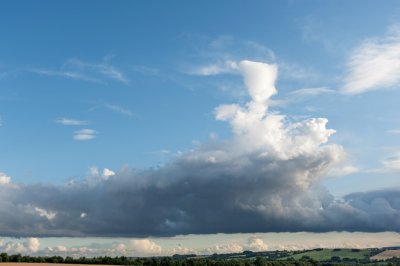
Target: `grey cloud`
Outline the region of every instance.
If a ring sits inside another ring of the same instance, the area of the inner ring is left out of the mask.
[[[6,236],[119,236],[123,237],[166,236],[181,234],[188,234],[253,232],[312,231],[316,232],[333,231],[400,231],[400,190],[380,191],[348,195],[341,201],[337,201],[325,190],[317,184],[310,185],[307,189],[297,185],[293,176],[298,177],[308,171],[311,178],[321,174],[327,161],[317,156],[300,158],[290,162],[265,160],[257,158],[249,158],[245,166],[237,166],[244,162],[234,161],[222,165],[218,164],[180,159],[161,169],[141,172],[127,170],[110,177],[106,180],[100,178],[97,184],[82,182],[62,186],[38,185],[21,185],[1,188],[0,220],[0,234]],[[51,220],[34,212],[28,211],[36,207],[57,214]],[[82,218],[81,213],[88,214]]]

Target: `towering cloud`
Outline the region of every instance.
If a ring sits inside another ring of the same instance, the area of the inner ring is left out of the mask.
[[[268,111],[270,98],[276,93],[277,66],[248,61],[238,63],[250,96],[249,102],[242,106],[237,104],[221,105],[215,109],[216,119],[228,122],[232,128],[232,137],[224,140],[212,140],[189,152],[177,156],[163,167],[150,170],[125,169],[116,173],[109,171],[92,171],[89,179],[71,182],[63,186],[14,184],[0,187],[0,226],[0,234],[11,236],[107,236],[162,236],[183,234],[290,231],[311,231],[315,232],[337,230],[379,231],[384,230],[400,231],[400,219],[399,193],[383,191],[372,193],[349,195],[339,202],[320,184],[321,179],[344,157],[341,146],[328,143],[328,139],[336,131],[326,128],[327,118],[313,118],[298,122],[291,122],[286,116]],[[256,247],[264,244],[257,240],[248,244]],[[375,211],[378,206],[385,206],[379,213]],[[147,243],[156,253],[157,247]],[[53,214],[50,219],[44,213]]]

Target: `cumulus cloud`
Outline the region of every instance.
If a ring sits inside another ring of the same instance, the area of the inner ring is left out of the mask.
[[[363,196],[353,195],[337,201],[321,184],[321,180],[345,157],[341,147],[328,142],[329,138],[335,131],[326,127],[328,120],[324,118],[314,118],[293,122],[284,115],[269,111],[272,96],[276,93],[277,66],[257,62],[243,61],[238,63],[239,70],[242,74],[251,99],[244,105],[233,104],[221,105],[215,109],[216,119],[228,122],[233,130],[230,139],[214,139],[198,145],[194,150],[179,154],[161,167],[144,170],[126,168],[116,173],[109,170],[101,172],[93,168],[86,179],[74,181],[62,186],[41,184],[31,185],[22,184],[6,189],[0,186],[0,221],[0,234],[10,236],[98,236],[121,236],[125,237],[168,236],[182,234],[226,233],[247,232],[276,232],[349,230],[374,231],[388,230],[399,231],[399,193],[374,193]],[[28,211],[33,206],[57,214],[52,220]],[[157,252],[157,245],[147,242],[139,243]],[[380,212],[374,212],[376,204],[386,207]],[[248,245],[262,246],[261,241],[255,240]],[[379,200],[373,204],[373,196],[379,194]],[[79,132],[89,136],[94,132]]]
[[[96,136],[97,132],[95,130],[91,129],[82,129],[74,132],[74,134],[73,139],[76,140],[82,141],[83,140],[90,140],[96,138]]]
[[[228,243],[230,244],[220,245],[216,245],[212,247],[206,248],[206,249],[202,251],[202,253],[207,254],[215,254],[215,253],[219,254],[234,253],[238,253],[243,252],[243,246],[238,243]]]
[[[386,190],[382,190],[370,192],[354,193],[350,194],[345,197],[346,202],[357,211],[355,213],[358,219],[362,220],[365,225],[365,227],[370,229],[370,231],[375,230],[379,230],[383,231],[387,230],[387,225],[390,223],[393,231],[400,231],[400,190],[396,189],[388,189]]]
[[[250,237],[252,238],[249,238],[245,247],[246,250],[257,251],[264,251],[268,250],[268,245],[260,238],[254,237]]]
[[[343,93],[352,94],[357,94],[364,93],[368,91],[392,87],[398,85],[400,81],[400,26],[392,26],[385,36],[364,40],[359,46],[355,48],[350,57],[347,64],[347,74],[344,80],[344,84],[342,90]]]
[[[216,245],[212,247],[208,247],[200,252],[204,254],[225,253],[239,253],[245,251],[243,250],[256,251],[264,251],[268,250],[268,246],[267,243],[265,243],[263,239],[253,236],[248,238],[246,243],[233,242],[221,245]]]
[[[35,253],[39,250],[40,246],[40,242],[38,238],[28,238],[23,242],[14,242],[10,241],[8,242],[4,242],[0,240],[0,251],[1,249],[3,253],[4,252],[11,254],[18,254],[16,253],[23,254],[30,254]]]
[[[130,241],[130,246],[129,244],[130,249],[136,253],[136,254],[147,255],[161,255],[161,250],[162,252],[161,246],[157,245],[155,242],[148,239],[135,239]]]

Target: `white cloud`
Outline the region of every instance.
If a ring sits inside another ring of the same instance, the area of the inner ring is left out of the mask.
[[[224,105],[217,107],[215,112],[217,120],[225,120],[229,121],[235,134],[240,135],[240,140],[246,143],[248,149],[257,149],[261,147],[267,148],[265,154],[273,155],[283,158],[289,158],[314,150],[320,145],[327,142],[330,135],[334,134],[336,130],[326,129],[327,119],[323,118],[314,118],[301,122],[291,124],[287,124],[284,120],[284,116],[279,114],[267,113],[270,99],[276,92],[274,84],[277,77],[277,66],[247,61],[242,61],[239,65],[243,74],[252,100],[243,107],[236,104]]]
[[[95,130],[91,129],[80,129],[82,130],[75,131],[74,134],[73,139],[78,140],[90,140],[95,138],[97,133]]]
[[[344,84],[342,90],[343,93],[352,94],[357,94],[364,93],[368,91],[392,87],[399,85],[400,81],[400,26],[392,26],[385,36],[364,40],[359,46],[355,48],[350,57],[347,64],[347,74],[344,80]]]
[[[64,125],[71,126],[84,125],[88,125],[88,121],[74,119],[66,118],[59,118],[55,120],[55,122]]]
[[[5,185],[10,184],[11,180],[11,177],[7,175],[4,173],[0,172],[0,185]]]
[[[115,176],[115,172],[107,168],[104,168],[101,174],[99,170],[97,167],[91,167],[90,166],[88,175],[86,178],[86,182],[89,187],[93,187],[97,186],[106,181],[109,180],[110,177]],[[86,213],[85,216],[86,218]]]
[[[245,246],[246,251],[247,250],[254,251],[267,251],[269,247],[268,246],[261,238],[254,237],[250,237],[247,242]]]
[[[222,245],[216,245],[212,247],[206,248],[202,253],[208,254],[212,254],[216,253],[218,254],[231,253],[238,253],[243,252],[243,246],[238,243],[228,243],[230,244]]]
[[[105,178],[109,178],[110,176],[114,176],[115,174],[116,173],[111,170],[107,168],[104,168],[103,171],[103,177]]]
[[[152,241],[148,239],[134,239],[129,242],[129,248],[138,255],[161,255],[162,250],[161,246],[160,246],[153,241]]]
[[[16,242],[18,243],[13,242],[9,242],[3,243],[0,239],[0,251],[1,249],[3,253],[4,252],[11,254],[18,254],[16,253],[23,254],[30,254],[35,253],[39,250],[40,246],[40,242],[38,238],[28,238],[23,242]]]
[[[38,238],[28,238],[27,243],[26,241],[26,246],[29,252],[37,252],[39,250],[40,246],[40,242]]]

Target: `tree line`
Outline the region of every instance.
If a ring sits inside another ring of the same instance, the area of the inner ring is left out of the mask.
[[[0,262],[16,262],[39,263],[87,264],[108,265],[126,265],[149,266],[318,266],[365,265],[378,265],[378,264],[368,261],[363,262],[359,261],[341,261],[319,262],[310,258],[303,258],[299,260],[290,259],[286,260],[271,260],[264,257],[258,257],[250,259],[227,259],[221,258],[217,259],[209,258],[180,256],[179,258],[169,257],[160,257],[134,258],[122,256],[112,257],[104,256],[88,258],[85,257],[75,258],[69,256],[65,257],[57,256],[30,256],[18,254],[10,255],[6,253],[0,253]],[[400,259],[397,258],[393,258],[383,263],[378,263],[380,265],[395,266],[400,266]]]

